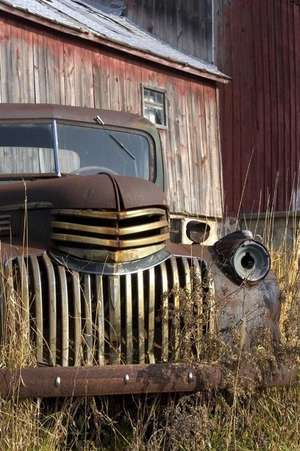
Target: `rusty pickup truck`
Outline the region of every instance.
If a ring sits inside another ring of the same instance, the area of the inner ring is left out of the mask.
[[[279,335],[278,325],[280,306],[277,282],[270,270],[270,255],[262,243],[255,240],[249,231],[238,231],[231,233],[210,246],[203,245],[207,232],[197,220],[189,222],[187,233],[192,244],[175,243],[170,240],[172,221],[165,196],[166,178],[159,132],[149,121],[136,115],[118,112],[52,105],[2,104],[0,108],[0,219],[1,267],[0,315],[1,347],[6,344],[12,329],[30,344],[34,357],[32,365],[24,368],[1,368],[0,373],[0,393],[8,396],[18,380],[18,395],[39,397],[164,392],[187,392],[199,390],[205,378],[217,386],[220,375],[216,366],[202,364],[196,365],[202,338],[213,330],[229,339],[232,328],[244,321],[247,345],[260,327],[269,329],[276,341]],[[16,303],[20,306],[21,316],[15,321],[8,314],[10,307]],[[196,326],[186,341],[187,309]],[[182,341],[195,358],[187,360]],[[7,328],[9,320],[17,323]]]

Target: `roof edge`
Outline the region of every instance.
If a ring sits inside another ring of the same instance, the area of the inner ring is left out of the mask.
[[[217,74],[208,70],[194,68],[186,64],[181,64],[171,59],[167,59],[156,55],[155,54],[136,49],[125,44],[121,44],[111,39],[103,37],[93,33],[82,32],[77,28],[67,25],[63,25],[51,20],[34,14],[24,9],[16,7],[11,7],[10,5],[0,2],[0,11],[4,12],[11,15],[47,28],[53,30],[53,29],[65,34],[98,44],[110,49],[116,50],[147,61],[179,71],[192,76],[224,84],[228,83],[231,79],[230,77],[222,73]]]

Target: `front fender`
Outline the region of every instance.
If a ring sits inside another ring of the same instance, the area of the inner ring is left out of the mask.
[[[255,341],[261,331],[270,331],[274,341],[278,342],[280,338],[279,324],[281,304],[280,299],[280,292],[277,280],[275,275],[271,270],[263,280],[255,284],[243,283],[239,285],[231,280],[229,276],[224,272],[218,264],[217,256],[213,247],[197,245],[181,245],[170,243],[168,247],[169,251],[176,255],[183,255],[197,257],[201,258],[207,262],[214,288],[214,299],[213,303],[214,307],[215,327],[223,336],[227,340],[231,339],[233,330],[240,327],[243,322],[246,335],[243,340],[246,346],[250,346],[251,342]]]

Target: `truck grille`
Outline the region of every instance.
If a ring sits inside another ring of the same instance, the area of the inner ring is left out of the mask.
[[[7,286],[22,303],[22,315],[40,364],[70,366],[164,362],[184,359],[187,354],[184,344],[188,347],[190,352],[196,356],[200,349],[202,336],[212,324],[211,315],[211,288],[208,271],[205,264],[196,258],[172,257],[158,265],[149,269],[126,275],[98,275],[75,272],[51,260],[48,254],[39,257],[31,256],[27,258],[19,257],[10,262]],[[194,332],[189,323],[191,317],[195,325]]]
[[[84,210],[61,209],[53,211],[52,232],[52,242],[54,248],[66,253],[77,257],[95,261],[103,261],[119,262],[130,261],[145,257],[161,250],[169,238],[169,232],[167,215],[165,210],[158,208],[149,208],[122,212],[110,211]]]
[[[6,238],[11,236],[11,219],[10,215],[0,215],[0,237],[3,238],[5,237]]]

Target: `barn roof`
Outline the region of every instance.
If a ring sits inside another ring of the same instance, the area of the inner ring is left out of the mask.
[[[59,30],[86,39],[94,41],[130,54],[198,76],[224,82],[229,78],[219,71],[216,66],[184,53],[159,40],[138,27],[129,20],[113,12],[113,10],[95,8],[82,0],[0,0],[0,9],[5,11]]]

